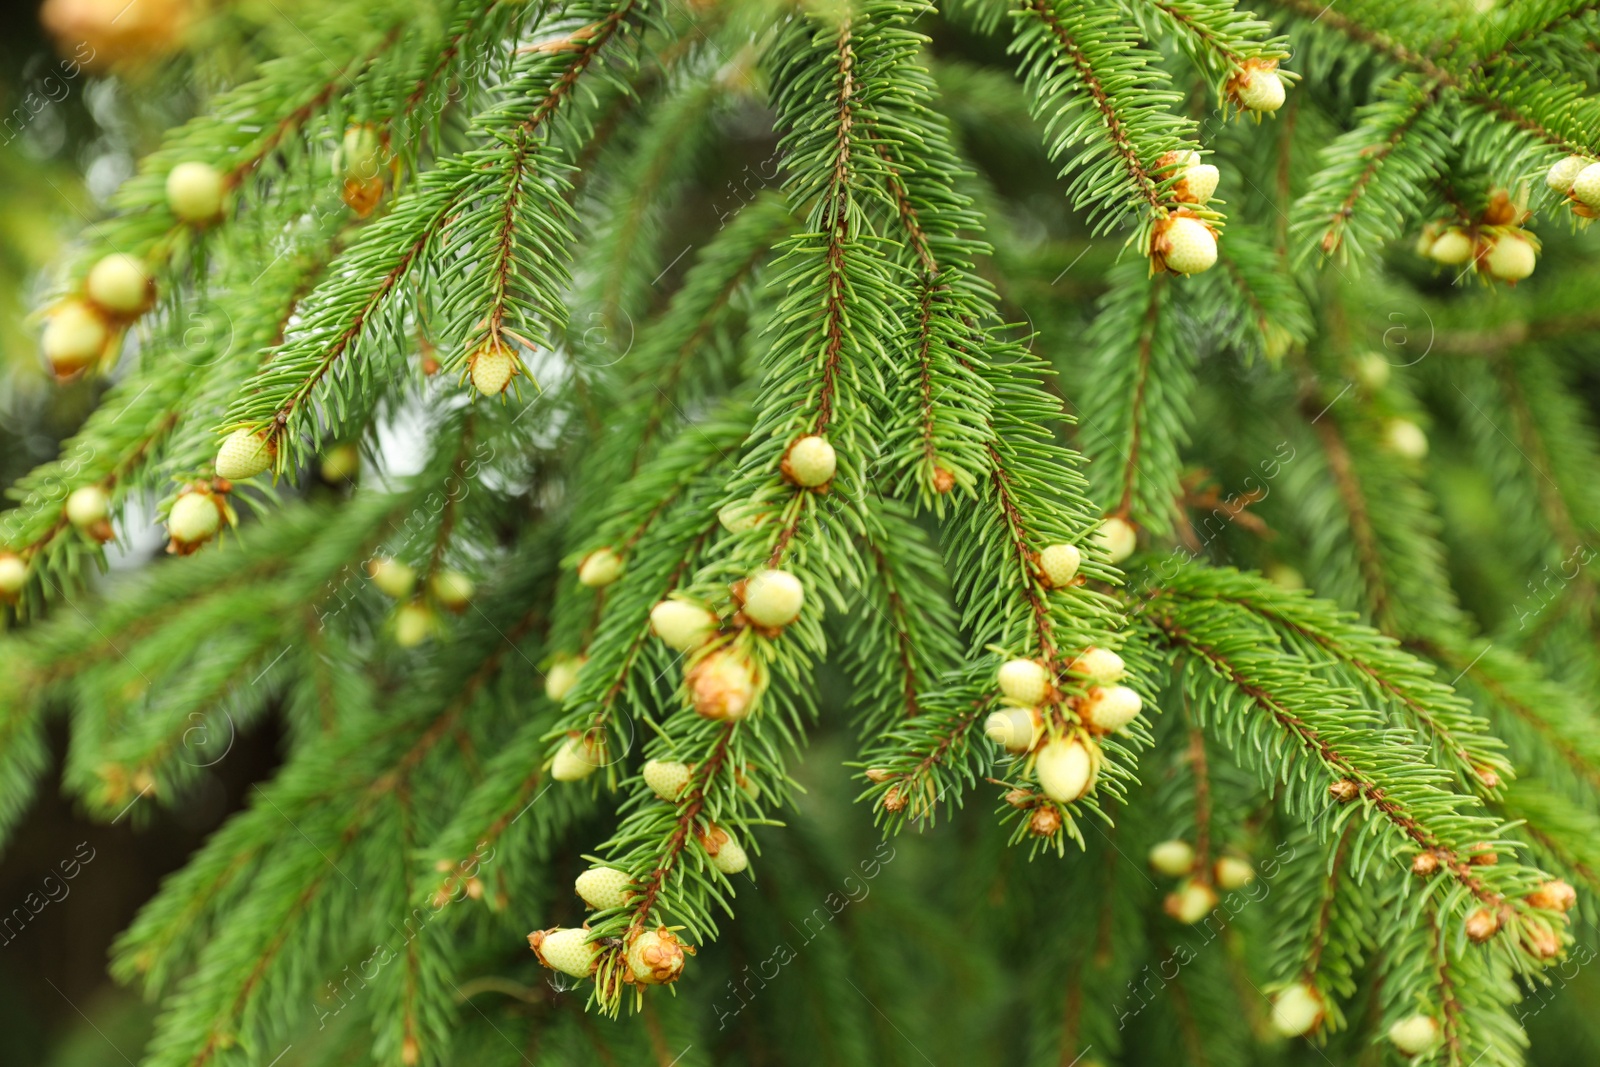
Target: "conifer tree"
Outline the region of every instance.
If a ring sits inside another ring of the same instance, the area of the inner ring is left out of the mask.
[[[1600,213],[1600,5],[1580,0],[1467,3],[1184,0],[732,1],[343,0],[293,10],[294,35],[223,25],[246,58],[142,163],[52,276],[39,345],[55,377],[103,383],[98,406],[0,512],[0,833],[16,827],[49,773],[49,718],[69,723],[60,786],[98,820],[183,807],[218,739],[277,715],[286,735],[282,766],[147,904],[115,946],[110,970],[157,1005],[150,1066],[300,1063],[1270,1063],[1553,1064],[1600,1031],[1580,1010],[1600,893],[1600,618],[1596,617],[1595,216]],[[108,552],[151,556],[130,574],[101,578]],[[229,324],[195,340],[193,314]]]

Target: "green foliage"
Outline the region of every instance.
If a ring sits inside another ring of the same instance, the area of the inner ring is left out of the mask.
[[[703,1062],[1399,1062],[1388,1029],[1421,1013],[1440,1039],[1407,1063],[1460,1066],[1563,1062],[1523,1033],[1519,997],[1564,995],[1557,957],[1591,944],[1600,887],[1600,648],[1596,609],[1595,266],[1584,214],[1543,187],[1546,167],[1568,154],[1600,155],[1594,4],[1267,3],[1255,13],[1215,0],[664,5],[632,0],[414,5],[349,0],[318,16],[315,50],[263,59],[166,137],[63,266],[52,297],[82,295],[86,270],[109,250],[141,256],[160,299],[117,331],[122,365],[59,456],[11,485],[0,565],[25,567],[0,647],[0,833],[17,826],[49,768],[49,717],[68,722],[61,783],[90,818],[146,824],[156,806],[183,806],[238,735],[268,715],[283,720],[283,764],[159,891],[116,943],[111,971],[159,1002],[150,1064],[328,1063]],[[242,506],[210,545],[150,563],[143,524],[201,489]],[[164,201],[166,173],[196,159],[223,171],[230,203],[214,224],[180,224]],[[1151,248],[1179,212],[1221,232],[1217,265],[1191,278],[1167,272]],[[1540,226],[1539,274],[1514,288],[1493,280],[1493,242]],[[217,478],[220,433],[258,434],[271,463],[255,478]],[[667,933],[692,950],[666,996],[638,966],[638,946]],[[550,968],[539,931],[578,928],[595,965],[581,978]],[[1248,111],[1240,79],[1283,62],[1291,93],[1275,115]],[[591,909],[566,888],[592,865],[617,870],[626,892]],[[1445,268],[1410,247],[1455,227],[1478,255]],[[115,534],[67,516],[69,495],[104,490]],[[1216,200],[1185,199],[1190,150],[1221,171]],[[1273,1003],[1302,986],[1322,1011],[1296,1031]],[[1043,695],[1001,689],[1003,664],[1043,667]],[[1187,870],[1145,864],[1150,847],[1179,838],[1193,847]],[[352,178],[349,145],[371,135],[376,171]],[[645,761],[682,765],[680,790],[645,780]],[[684,636],[651,612],[665,600],[702,625]],[[474,370],[504,356],[517,370],[505,391]],[[1577,909],[1551,906],[1554,878],[1578,886]],[[1084,754],[1083,789],[1051,761]],[[834,466],[806,473],[818,437]]]

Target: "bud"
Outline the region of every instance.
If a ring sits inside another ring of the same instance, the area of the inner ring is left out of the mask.
[[[643,931],[636,935],[627,946],[626,961],[634,981],[642,985],[670,984],[680,977],[685,961],[685,948],[673,932],[662,926],[653,931]]]
[[[1150,254],[1158,266],[1178,274],[1191,275],[1206,271],[1215,264],[1218,254],[1216,233],[1207,223],[1190,215],[1178,214],[1159,222],[1153,233]]]
[[[331,484],[335,484],[353,479],[360,470],[360,455],[358,447],[353,443],[347,442],[336,445],[329,449],[322,459],[319,468],[319,475],[325,481]]]
[[[1040,575],[1046,585],[1055,589],[1067,588],[1076,576],[1081,563],[1081,554],[1078,548],[1072,544],[1059,543],[1048,546],[1039,553],[1038,559]]]
[[[423,643],[431,637],[437,628],[437,620],[433,612],[424,604],[417,602],[410,602],[399,606],[395,611],[393,622],[396,644],[403,648],[413,648]]]
[[[891,780],[895,777],[895,773],[885,768],[870,768],[865,771],[865,776],[871,781],[880,784]]]
[[[954,473],[946,468],[935,466],[932,478],[932,484],[935,492],[941,495],[948,494],[956,487],[956,479]]]
[[[1440,1026],[1433,1017],[1422,1014],[1414,1014],[1396,1021],[1388,1030],[1388,1039],[1401,1052],[1411,1056],[1417,1056],[1432,1050],[1440,1039]]]
[[[649,617],[652,632],[672,649],[681,652],[689,652],[703,645],[718,630],[718,616],[707,608],[686,600],[673,598],[661,601],[652,608]]]
[[[711,652],[693,665],[685,675],[685,682],[692,702],[698,714],[713,720],[737,721],[749,714],[756,695],[756,681],[750,661],[741,653],[724,649]]]
[[[1492,277],[1514,284],[1530,276],[1534,271],[1537,264],[1537,247],[1528,236],[1520,231],[1509,231],[1494,238],[1488,252],[1482,259],[1483,266]]]
[[[1473,865],[1484,866],[1496,865],[1498,861],[1498,855],[1489,844],[1481,842],[1469,847],[1469,863]]]
[[[1125,727],[1139,715],[1142,707],[1142,700],[1138,693],[1128,686],[1091,687],[1079,705],[1079,713],[1085,724],[1100,732],[1110,733]]]
[[[1426,457],[1428,450],[1428,441],[1424,431],[1413,422],[1405,419],[1390,419],[1385,429],[1384,444],[1393,453],[1405,459],[1416,461]]]
[[[549,968],[580,979],[593,974],[601,949],[599,945],[588,941],[589,932],[582,928],[555,928],[529,933],[528,940],[540,963]]]
[[[375,557],[367,563],[367,571],[374,584],[383,594],[397,600],[402,599],[410,595],[415,585],[416,575],[413,568],[391,558]]]
[[[591,734],[570,733],[557,749],[550,766],[550,777],[556,781],[578,781],[590,776],[604,764],[605,748],[603,736],[597,731]]]
[[[1229,891],[1241,889],[1253,882],[1257,874],[1249,862],[1236,856],[1225,856],[1216,861],[1213,870],[1215,883],[1221,888]]]
[[[58,378],[65,379],[83,370],[102,357],[112,338],[110,326],[97,308],[82,300],[70,299],[59,304],[48,314],[41,339],[41,349],[53,372]]]
[[[1540,960],[1548,960],[1559,956],[1562,951],[1561,937],[1551,925],[1543,919],[1535,917],[1527,917],[1520,924],[1520,942],[1528,953]]]
[[[154,285],[149,273],[137,257],[121,253],[112,253],[101,258],[91,268],[86,278],[85,289],[88,298],[111,316],[124,319],[136,317],[148,308],[154,298]]]
[[[987,738],[1013,754],[1019,754],[1029,751],[1037,741],[1043,729],[1042,719],[1034,709],[1015,707],[994,712],[987,717],[984,730]]]
[[[1090,647],[1069,664],[1069,669],[1072,673],[1080,675],[1097,685],[1108,686],[1121,681],[1126,673],[1124,662],[1116,652],[1104,648]]]
[[[713,824],[699,837],[700,843],[710,857],[713,865],[724,874],[729,875],[740,873],[748,867],[748,857],[746,851],[727,831]]]
[[[214,494],[208,491],[188,490],[177,497],[169,511],[167,525],[171,541],[168,550],[177,554],[188,554],[216,535],[221,525],[223,514],[222,505]]]
[[[575,891],[589,907],[600,910],[623,907],[631,895],[629,891],[630,880],[626,872],[614,868],[601,866],[591,868],[580,874],[575,881]]]
[[[1171,877],[1179,877],[1193,870],[1196,860],[1195,849],[1187,842],[1180,839],[1173,839],[1156,844],[1149,850],[1148,859],[1150,866],[1159,873]]]
[[[790,446],[781,463],[782,473],[790,480],[801,487],[816,488],[824,486],[835,476],[837,460],[834,448],[823,436],[812,435],[799,438]]]
[[[1600,209],[1600,164],[1591,163],[1579,171],[1573,181],[1570,192],[1575,199],[1591,209]]]
[[[1258,114],[1276,112],[1286,100],[1286,92],[1283,82],[1277,72],[1277,61],[1251,57],[1229,81],[1228,87],[1237,103],[1242,107]]]
[[[903,810],[907,805],[907,800],[901,786],[896,785],[886,791],[881,802],[885,811],[892,813],[897,813]]]
[[[357,124],[349,127],[343,136],[340,147],[333,157],[333,175],[340,179],[370,179],[376,177],[382,164],[382,146],[378,131],[371,124]]]
[[[768,519],[768,513],[748,501],[736,501],[723,506],[717,513],[719,523],[730,533],[745,533],[757,528]]]
[[[201,226],[215,221],[223,214],[224,178],[214,167],[202,162],[189,161],[177,164],[169,174],[165,186],[167,203],[174,215],[181,221]]]
[[[26,584],[28,576],[28,568],[26,562],[17,554],[6,551],[0,551],[0,599],[13,600],[20,595]]]
[[[1294,1037],[1309,1034],[1319,1026],[1326,1012],[1323,999],[1316,989],[1305,983],[1297,983],[1282,990],[1273,999],[1271,1020],[1275,1030],[1283,1036]]]
[[[1214,194],[1218,184],[1220,175],[1218,169],[1213,165],[1205,163],[1199,153],[1192,149],[1164,153],[1157,162],[1164,176],[1175,174],[1177,179],[1172,188],[1172,197],[1179,202],[1200,205],[1207,204]]]
[[[650,759],[646,761],[641,770],[642,777],[647,786],[662,800],[676,801],[690,780],[692,769],[689,765],[681,762]]]
[[[624,564],[622,559],[612,548],[604,547],[591,552],[580,561],[578,568],[578,579],[581,584],[588,587],[604,587],[616,581],[623,574]]]
[[[137,66],[181,48],[188,29],[203,8],[193,0],[155,0],[131,5],[117,0],[47,0],[39,9],[39,20],[55,41],[58,52],[65,58],[61,65],[62,79],[69,82],[82,68],[98,71]],[[40,85],[51,96],[47,84]]]
[[[1545,882],[1526,898],[1529,905],[1539,909],[1566,912],[1570,910],[1576,905],[1577,899],[1575,889],[1564,880],[1556,879]]]
[[[1218,906],[1218,895],[1211,886],[1203,882],[1191,879],[1184,882],[1164,899],[1163,910],[1171,917],[1182,924],[1191,925],[1201,922]]]
[[[1448,266],[1461,266],[1472,260],[1476,253],[1476,246],[1472,237],[1465,230],[1453,227],[1443,231],[1432,243],[1428,250],[1427,255],[1436,262]]]
[[[1480,943],[1486,941],[1497,933],[1500,927],[1500,918],[1496,912],[1488,908],[1479,908],[1468,916],[1465,927],[1468,938],[1474,942]]]
[[[758,625],[773,629],[780,628],[793,622],[798,616],[804,603],[805,593],[800,580],[784,570],[765,569],[755,572],[745,583],[743,594],[743,610],[745,615]]]
[[[1340,803],[1348,803],[1354,800],[1359,796],[1360,788],[1356,781],[1349,779],[1341,779],[1329,785],[1329,794],[1336,801]]]
[[[1546,180],[1548,188],[1564,197],[1571,193],[1577,176],[1592,162],[1581,155],[1569,155],[1552,166],[1548,172]]]
[[[80,530],[90,531],[106,523],[109,517],[110,503],[109,496],[103,488],[98,485],[87,485],[74,490],[68,497],[65,506],[65,513],[69,521]]]
[[[997,671],[997,680],[1000,690],[1007,700],[1024,707],[1034,707],[1043,703],[1049,695],[1052,689],[1050,674],[1044,666],[1035,660],[1018,658],[1003,663]]]
[[[444,569],[437,572],[430,578],[429,587],[436,601],[448,610],[458,613],[463,612],[469,605],[475,590],[475,585],[466,575],[459,571],[451,569]]]
[[[469,376],[480,393],[493,396],[503,394],[518,370],[520,361],[514,352],[497,336],[491,336],[481,344],[469,358],[468,364]]]
[[[557,703],[562,702],[578,681],[579,672],[586,661],[586,656],[558,656],[551,663],[545,676],[545,692],[547,697]]]
[[[1057,738],[1048,742],[1040,749],[1036,758],[1035,771],[1041,787],[1047,796],[1059,802],[1069,803],[1080,799],[1092,789],[1098,769],[1099,749],[1092,741],[1079,738]]]
[[[1029,832],[1038,837],[1045,838],[1053,837],[1062,827],[1062,818],[1058,809],[1052,805],[1044,805],[1035,809],[1029,820]]]
[[[1112,516],[1105,519],[1094,535],[1095,541],[1107,554],[1111,562],[1115,564],[1120,563],[1130,557],[1137,548],[1137,535],[1133,527],[1124,519]]]
[[[261,474],[271,466],[276,454],[276,443],[272,439],[246,428],[241,428],[232,432],[221,444],[214,463],[217,476],[232,481],[243,481]]]
[[[1424,877],[1430,877],[1439,870],[1440,863],[1436,855],[1429,850],[1416,854],[1412,861],[1411,868],[1413,874]]]

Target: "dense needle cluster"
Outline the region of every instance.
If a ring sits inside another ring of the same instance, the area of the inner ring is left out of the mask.
[[[116,946],[114,974],[163,998],[150,1064],[264,1063],[321,1021],[380,1063],[500,1062],[504,1036],[661,1062],[757,1015],[780,1029],[820,1016],[828,1062],[876,1062],[877,996],[959,1047],[964,967],[1005,974],[980,1012],[1035,1020],[1001,1060],[1140,1062],[1290,1061],[1294,1041],[1461,1067],[1523,1063],[1521,998],[1552,987],[1600,887],[1597,602],[1585,537],[1600,521],[1593,415],[1569,383],[1594,377],[1591,221],[1600,209],[1595,5],[1263,2],[1253,15],[1224,0],[859,0],[847,4],[444,1],[419,20],[410,4],[348,0],[317,16],[315,52],[267,60],[149,155],[56,278],[39,343],[57,380],[106,379],[102,405],[0,518],[0,597],[15,628],[1,642],[0,829],[18,820],[46,763],[45,714],[74,709],[64,784],[97,817],[181,803],[210,765],[197,740],[281,711],[286,763],[145,909]],[[77,591],[149,498],[174,556],[78,611]],[[838,801],[849,788],[886,840],[862,847]],[[809,735],[845,760],[852,781],[796,759]],[[183,323],[199,307],[230,324],[195,347]]]

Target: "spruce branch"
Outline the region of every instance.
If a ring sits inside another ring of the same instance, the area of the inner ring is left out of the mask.
[[[1165,644],[1185,656],[1184,673],[1202,723],[1221,734],[1241,759],[1289,786],[1291,802],[1308,819],[1329,808],[1327,788],[1342,780],[1356,783],[1360,809],[1373,815],[1357,866],[1363,871],[1373,860],[1404,871],[1418,851],[1436,855],[1440,874],[1460,887],[1456,900],[1515,914],[1527,910],[1520,899],[1534,888],[1538,873],[1515,864],[1481,867],[1469,864],[1469,848],[1503,839],[1506,830],[1482,815],[1470,814],[1470,798],[1449,791],[1439,772],[1409,752],[1394,734],[1365,728],[1378,725],[1375,714],[1353,703],[1347,694],[1300,669],[1277,642],[1262,642],[1263,630],[1248,625],[1237,609],[1215,602],[1170,605],[1157,596],[1141,616]],[[1227,721],[1246,708],[1259,712],[1238,735],[1239,724]],[[1321,770],[1316,782],[1296,769],[1302,760]],[[1347,816],[1336,815],[1330,821],[1341,824]]]
[[[1160,158],[1168,153],[1194,149],[1193,124],[1172,113],[1181,96],[1168,88],[1171,79],[1153,62],[1154,56],[1139,46],[1137,30],[1114,10],[1091,10],[1054,0],[1026,0],[1011,11],[1017,33],[1011,48],[1017,54],[1037,119],[1045,125],[1050,157],[1063,165],[1062,175],[1075,174],[1067,193],[1074,207],[1087,211],[1094,233],[1103,233],[1132,214],[1140,226],[1132,243],[1144,250],[1148,225],[1175,206],[1169,195],[1170,180],[1156,176]]]
[[[1250,13],[1237,10],[1232,0],[1122,0],[1121,6],[1136,20],[1150,39],[1164,34],[1175,38],[1197,68],[1206,74],[1213,88],[1221,99],[1227,81],[1251,59],[1280,60],[1288,58],[1287,38],[1270,35],[1271,25],[1257,19]]]
[[[1463,787],[1486,796],[1495,794],[1501,782],[1513,774],[1503,743],[1489,730],[1489,723],[1436,677],[1432,666],[1402,651],[1397,641],[1355,621],[1352,616],[1303,595],[1284,591],[1262,579],[1228,569],[1185,568],[1164,579],[1163,591],[1187,598],[1201,598],[1238,605],[1268,623],[1309,661],[1325,656],[1349,669],[1347,678],[1379,706],[1391,703],[1430,745],[1437,761],[1453,769]]]

